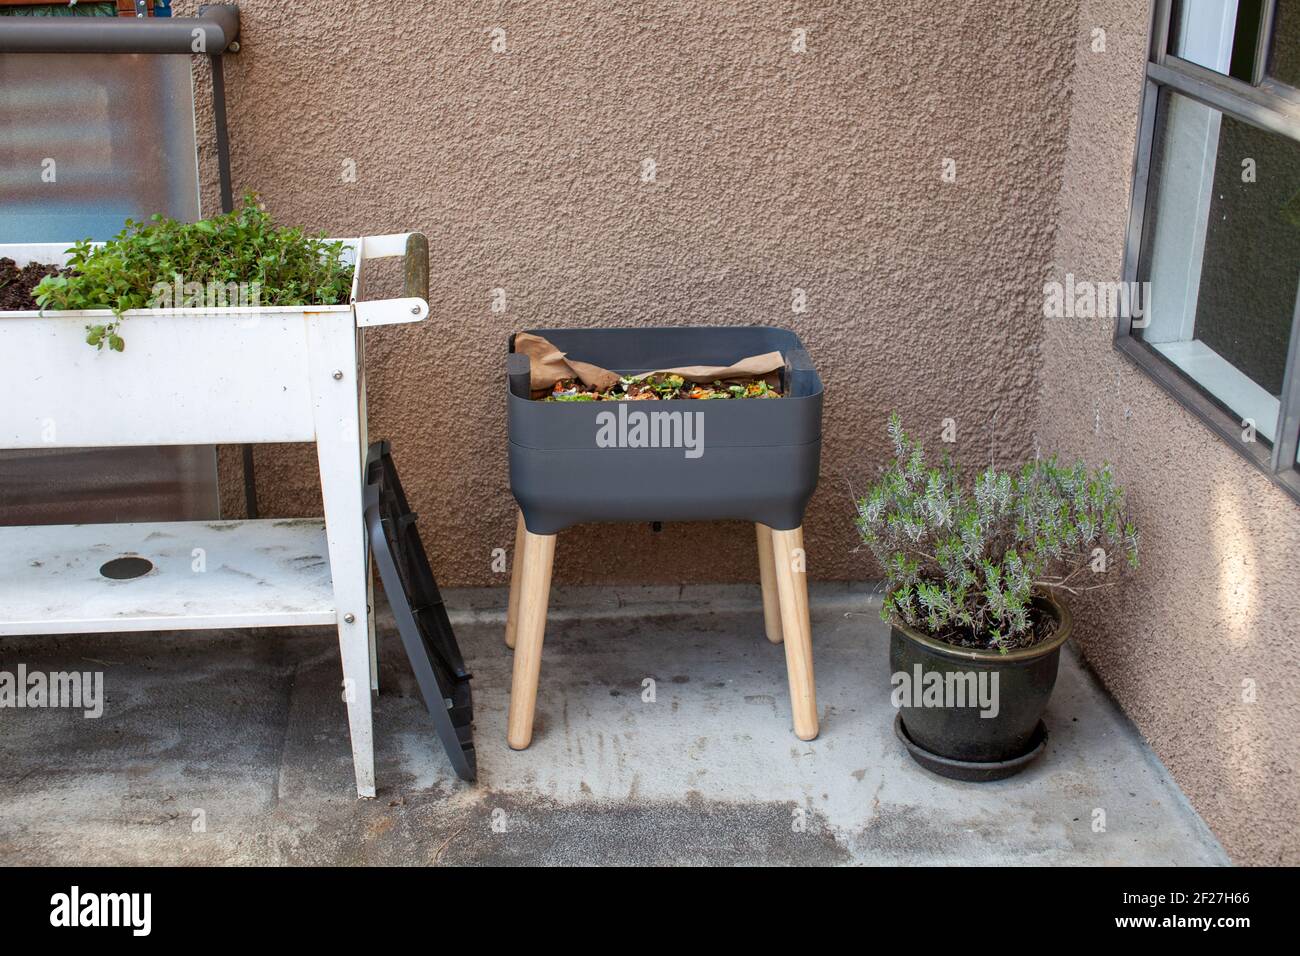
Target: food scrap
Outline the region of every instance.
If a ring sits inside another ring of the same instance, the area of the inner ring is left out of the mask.
[[[700,400],[764,398],[781,398],[781,392],[761,379],[721,381],[716,380],[710,384],[688,382],[681,376],[673,373],[643,377],[624,376],[612,387],[604,391],[597,390],[573,378],[561,379],[543,400],[549,402],[627,401],[690,399]]]

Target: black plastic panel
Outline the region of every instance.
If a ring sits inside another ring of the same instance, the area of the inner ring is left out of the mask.
[[[439,737],[459,778],[469,781],[476,780],[476,759],[472,736],[471,674],[467,671],[416,526],[416,515],[410,511],[386,441],[373,444],[368,451],[365,515],[372,554],[398,626],[400,637]]]

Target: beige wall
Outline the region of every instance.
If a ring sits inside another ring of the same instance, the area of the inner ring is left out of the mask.
[[[1243,864],[1300,863],[1300,504],[1275,487],[1111,347],[1111,322],[1049,321],[1043,340],[1039,432],[1045,446],[1066,448],[1093,461],[1112,460],[1126,484],[1143,537],[1142,571],[1126,588],[1084,605],[1074,602],[1081,644],[1088,659],[1236,861]],[[1148,22],[1148,5],[1138,0],[1085,0],[1082,5],[1055,271],[1102,282],[1120,279]],[[1087,41],[1095,25],[1107,29],[1107,53],[1092,53]],[[1257,702],[1243,703],[1243,680],[1256,681]],[[1125,825],[1112,816],[1111,829]]]
[[[492,548],[512,546],[502,391],[502,352],[509,331],[539,325],[774,323],[797,329],[820,365],[827,387],[822,485],[806,519],[812,573],[825,578],[873,577],[879,572],[854,550],[849,487],[860,490],[886,456],[882,425],[892,408],[933,442],[945,417],[958,421],[960,454],[1009,462],[1035,446],[1117,463],[1144,531],[1144,569],[1126,590],[1078,608],[1085,653],[1238,862],[1297,862],[1298,573],[1300,506],[1272,487],[1111,349],[1109,323],[1041,323],[1042,280],[1052,273],[1118,279],[1148,11],[1143,0],[900,2],[872,14],[851,3],[531,5],[399,1],[391,6],[243,0],[244,48],[227,66],[236,189],[257,188],[277,217],[342,234],[420,229],[431,237],[433,319],[420,326],[376,331],[369,346],[373,433],[390,438],[441,579],[448,584],[502,584],[489,565]],[[752,532],[731,525],[581,528],[562,536],[555,575],[566,582],[753,580]],[[260,449],[257,460],[264,510],[293,515],[317,510],[313,459],[302,450]],[[489,30],[506,28],[509,54],[490,53]],[[794,27],[808,29],[808,53],[788,51]],[[791,314],[792,288],[808,290],[808,312]],[[1107,53],[1090,52],[1091,29],[1108,30]],[[490,312],[490,289],[506,289],[508,312]],[[1258,703],[1241,704],[1242,679],[1258,681]],[[658,163],[654,185],[637,181],[644,158]],[[940,181],[943,158],[957,160],[957,183]],[[356,161],[357,183],[339,179],[347,159]],[[229,510],[238,514],[238,489],[227,483]]]
[[[885,454],[884,422],[899,407],[916,429],[937,435],[943,417],[958,419],[962,444],[983,459],[993,433],[1008,456],[1029,448],[1037,375],[1031,316],[1051,248],[1053,209],[1062,159],[1072,10],[1054,2],[901,3],[876,14],[846,3],[564,3],[521,5],[401,0],[391,5],[242,0],[244,49],[226,65],[235,189],[258,188],[275,216],[342,234],[420,229],[432,239],[432,319],[421,326],[377,331],[369,345],[373,431],[393,440],[397,462],[431,544],[436,573],[448,584],[500,584],[489,563],[492,548],[513,546],[513,521],[505,458],[503,355],[508,332],[537,325],[785,324],[800,332],[827,382],[823,479],[805,523],[813,573],[841,579],[875,574],[855,548],[848,485],[861,488]],[[752,529],[730,525],[580,528],[562,536],[555,572],[560,581],[753,580],[755,560]],[[310,455],[262,448],[257,457],[263,506],[274,514],[312,511],[316,492]],[[491,53],[489,30],[506,28],[509,53]],[[646,157],[657,163],[657,183],[642,184],[637,174]],[[490,289],[506,289],[508,312],[490,312]],[[790,53],[793,28],[807,29],[807,54]],[[807,290],[807,313],[790,311],[794,287]],[[945,157],[957,162],[957,183],[940,181]],[[356,161],[358,182],[339,181],[346,159]],[[228,485],[228,510],[238,514],[239,492]]]

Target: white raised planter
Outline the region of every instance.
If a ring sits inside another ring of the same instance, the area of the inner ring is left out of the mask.
[[[322,519],[0,528],[0,635],[281,626],[333,623],[338,626],[358,794],[375,795],[370,690],[375,688],[369,559],[363,528],[362,492],[367,445],[363,336],[367,326],[422,320],[427,314],[427,244],[418,233],[345,240],[355,266],[351,302],[337,306],[144,310],[125,312],[121,330],[127,344],[124,352],[97,351],[85,343],[85,326],[112,320],[110,311],[0,312],[0,449],[304,442],[316,443],[325,513]],[[370,260],[407,255],[407,298],[363,300]],[[65,263],[64,244],[0,245],[0,255],[25,262]],[[155,567],[142,577],[115,581],[98,573],[103,563],[120,556],[146,557]]]

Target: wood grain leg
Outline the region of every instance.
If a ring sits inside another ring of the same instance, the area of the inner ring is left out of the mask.
[[[517,518],[514,548],[511,557],[511,577],[505,633],[505,643],[510,648],[515,648],[518,616],[520,579],[524,558],[526,527],[523,514],[519,510]]]
[[[781,644],[783,639],[781,622],[780,603],[775,574],[773,551],[772,529],[762,523],[755,523],[765,628],[767,639],[773,644]]]
[[[520,574],[516,639],[508,724],[508,744],[513,749],[520,750],[528,747],[532,738],[536,699],[556,540],[556,535],[536,535],[524,529],[524,560]]]
[[[780,602],[780,608],[795,733],[802,740],[813,740],[818,734],[818,723],[812,654],[811,631],[807,589],[806,562],[801,527],[791,530],[775,530],[771,531],[775,573]]]

